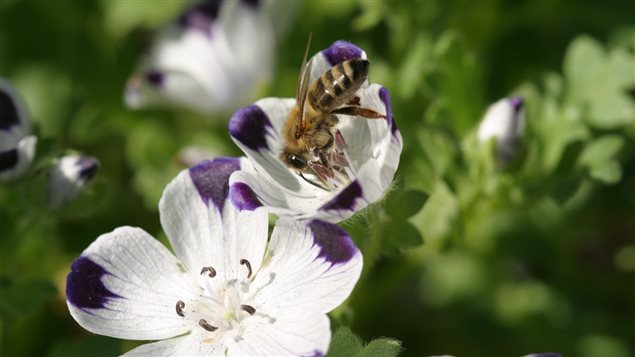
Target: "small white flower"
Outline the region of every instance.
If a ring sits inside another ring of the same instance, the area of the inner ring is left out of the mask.
[[[339,305],[348,297],[360,275],[362,267],[362,256],[347,233],[336,225],[316,220],[306,223],[285,219],[279,219],[268,242],[268,217],[265,211],[238,211],[228,198],[228,179],[231,174],[249,164],[246,159],[218,158],[181,172],[167,187],[159,204],[161,222],[175,255],[140,228],[122,227],[101,236],[74,261],[67,279],[67,304],[72,315],[79,324],[91,332],[124,339],[160,341],[143,345],[131,351],[126,355],[186,355],[323,356],[328,349],[331,333],[327,313]]]
[[[67,155],[56,161],[49,171],[48,182],[48,197],[49,205],[54,208],[61,207],[75,198],[93,178],[97,171],[99,166],[98,160],[92,157],[76,155]]]
[[[10,181],[15,179],[22,175],[29,167],[34,157],[37,138],[31,134],[31,120],[16,92],[6,80],[0,78],[0,182]]]
[[[270,2],[242,0],[238,1],[204,1],[190,8],[182,15],[177,23],[167,29],[160,35],[142,72],[135,74],[129,79],[125,94],[125,99],[129,107],[138,108],[150,105],[173,104],[188,107],[203,113],[230,111],[247,102],[253,98],[258,85],[269,80],[272,74],[275,45],[275,33],[271,18],[265,8],[271,5]]]
[[[506,163],[513,159],[517,152],[524,132],[525,122],[525,112],[523,108],[523,99],[519,97],[504,98],[496,102],[489,107],[478,129],[478,140],[482,143],[487,141],[492,138],[496,138],[496,151],[497,157],[501,162]]]
[[[253,209],[263,206],[276,215],[298,218],[317,218],[332,222],[338,222],[349,217],[355,212],[380,199],[390,186],[399,163],[403,143],[392,114],[388,91],[379,84],[371,84],[366,81],[356,94],[360,99],[360,106],[381,114],[386,118],[370,119],[358,116],[338,115],[335,140],[347,163],[345,173],[337,172],[331,186],[327,187],[305,178],[284,164],[280,158],[285,140],[282,133],[285,122],[296,102],[293,98],[266,98],[236,112],[230,120],[229,129],[232,138],[252,162],[254,169],[235,173],[230,180],[232,201],[241,209]],[[314,81],[331,67],[346,60],[357,58],[366,59],[366,52],[349,42],[337,41],[328,48],[315,55],[309,62],[311,66],[310,82]]]

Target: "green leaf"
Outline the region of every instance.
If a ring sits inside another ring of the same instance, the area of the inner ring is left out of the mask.
[[[615,157],[625,144],[624,138],[617,135],[605,135],[596,139],[592,143],[587,146],[580,156],[579,163],[583,165],[591,166],[602,163]]]
[[[429,195],[423,192],[416,190],[407,190],[403,191],[399,191],[389,196],[386,202],[385,209],[388,215],[394,218],[403,220],[416,214],[423,206],[429,197]]]
[[[618,162],[613,160],[609,161],[603,162],[593,166],[589,170],[589,176],[594,179],[600,182],[607,184],[614,184],[620,181],[622,176],[622,171],[620,166]]]
[[[374,340],[367,345],[362,351],[354,355],[354,357],[374,357],[378,356],[387,357],[391,357],[398,356],[401,351],[401,343],[396,340],[388,338],[380,338]]]
[[[327,356],[330,357],[347,357],[352,356],[361,351],[363,347],[361,339],[351,332],[349,328],[343,327],[338,329],[332,339]]]
[[[394,256],[404,250],[417,247],[423,244],[424,242],[419,231],[408,221],[396,219],[383,223],[381,229],[384,254]]]
[[[587,36],[581,36],[574,40],[570,46],[565,57],[564,70],[567,79],[569,92],[573,101],[588,109],[587,117],[586,119],[591,126],[602,129],[613,129],[631,123],[635,121],[635,105],[625,91],[635,84],[635,60],[623,49],[619,48],[607,53],[598,42]]]

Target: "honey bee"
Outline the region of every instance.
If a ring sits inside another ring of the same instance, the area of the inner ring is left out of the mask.
[[[385,116],[375,111],[360,106],[360,98],[355,95],[368,78],[369,60],[358,58],[346,60],[332,67],[311,83],[309,83],[312,63],[306,61],[311,37],[306,49],[296,89],[296,104],[287,118],[283,128],[284,148],[279,158],[290,168],[295,170],[306,181],[321,188],[325,187],[307,178],[302,174],[315,174],[326,187],[333,187],[333,179],[337,171],[342,172],[350,165],[344,154],[346,143],[336,127],[339,120],[337,115],[359,116],[369,119],[385,118]]]

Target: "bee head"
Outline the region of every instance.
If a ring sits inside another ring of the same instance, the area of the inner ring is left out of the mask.
[[[307,168],[307,161],[303,156],[298,154],[285,151],[281,154],[281,158],[283,161],[285,163],[290,167],[294,168],[298,170],[303,170]]]

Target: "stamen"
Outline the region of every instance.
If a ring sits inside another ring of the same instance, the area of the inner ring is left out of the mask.
[[[202,328],[208,331],[212,332],[218,329],[218,327],[216,327],[210,324],[204,319],[200,319],[198,323]]]
[[[180,317],[185,317],[185,315],[183,311],[184,307],[185,307],[185,303],[183,301],[179,300],[176,304],[176,311],[177,315],[182,316]]]
[[[245,311],[251,315],[254,315],[256,311],[257,310],[253,307],[249,305],[241,305],[241,309],[244,311]]]
[[[212,278],[216,276],[216,272],[214,268],[212,267],[203,267],[200,273],[201,274],[203,274],[207,272],[209,277]]]
[[[250,278],[252,274],[252,270],[251,265],[249,261],[245,259],[241,259],[240,262],[241,265],[246,265],[247,269],[248,269],[248,273],[247,278]]]

